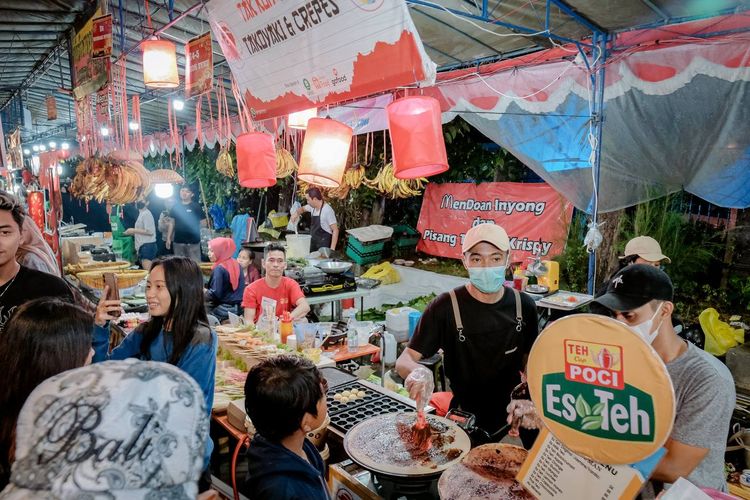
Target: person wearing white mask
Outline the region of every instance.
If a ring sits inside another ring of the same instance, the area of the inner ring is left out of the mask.
[[[667,452],[654,471],[644,496],[649,499],[658,492],[658,483],[672,483],[682,476],[698,486],[727,492],[724,470],[725,444],[736,399],[734,381],[727,367],[714,357],[678,336],[672,323],[673,301],[673,285],[666,273],[650,264],[633,264],[620,270],[608,284],[606,292],[594,300],[609,311],[611,316],[629,326],[646,342],[650,344],[666,365],[676,395],[676,416],[672,432],[665,446]],[[523,418],[520,426],[534,428],[541,424],[530,402],[513,400],[507,411]]]
[[[476,415],[478,426],[489,434],[494,434],[505,425],[506,410],[513,388],[520,383],[520,373],[524,368],[527,356],[538,334],[538,319],[535,303],[530,296],[504,286],[511,242],[504,228],[494,224],[480,224],[468,230],[462,242],[463,262],[469,274],[470,283],[440,295],[428,305],[407,347],[397,361],[396,368],[413,398],[420,393],[424,378],[417,373],[428,369],[418,363],[443,349],[445,371],[453,393],[451,407]],[[471,436],[476,441],[481,442],[481,436]]]

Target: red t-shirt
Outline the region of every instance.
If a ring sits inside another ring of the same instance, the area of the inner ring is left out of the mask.
[[[297,282],[289,277],[282,276],[280,285],[276,288],[271,288],[267,283],[265,279],[260,279],[245,287],[242,303],[242,308],[251,308],[255,310],[255,321],[257,321],[261,314],[261,305],[264,297],[275,300],[276,302],[276,317],[281,316],[284,311],[292,311],[296,306],[297,301],[305,296],[301,288]]]

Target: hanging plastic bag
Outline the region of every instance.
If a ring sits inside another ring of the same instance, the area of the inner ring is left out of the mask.
[[[701,313],[699,317],[699,322],[705,335],[705,350],[711,354],[717,356],[723,356],[730,348],[734,347],[740,343],[744,342],[744,330],[732,328],[729,324],[720,320],[718,311],[713,308],[708,308]]]

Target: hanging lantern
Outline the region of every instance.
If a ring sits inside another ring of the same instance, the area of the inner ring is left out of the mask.
[[[317,108],[310,108],[301,111],[289,114],[288,121],[288,128],[306,130],[309,119],[317,117]]]
[[[240,186],[248,188],[264,188],[276,185],[276,153],[273,138],[270,134],[255,132],[241,134],[236,140],[237,169]]]
[[[298,179],[311,184],[334,188],[339,186],[343,177],[349,153],[353,132],[352,128],[335,120],[320,118],[311,118],[308,122],[308,126],[303,145],[299,164]]]
[[[391,137],[394,171],[395,177],[401,179],[410,179],[426,177],[444,172],[449,168],[442,129],[441,114],[439,102],[434,98],[426,96],[413,96],[397,100],[388,105],[386,109]]]
[[[142,41],[143,57],[143,67],[144,83],[147,87],[158,88],[174,88],[179,86],[179,80],[176,57],[176,48],[174,43],[170,41],[157,39]]]

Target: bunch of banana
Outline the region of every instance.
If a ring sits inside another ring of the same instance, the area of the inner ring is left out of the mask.
[[[276,178],[283,178],[287,177],[297,170],[298,165],[290,151],[282,147],[276,148],[276,163],[277,165]]]
[[[389,194],[392,199],[401,198],[407,198],[421,195],[422,185],[428,181],[424,177],[419,179],[407,179],[405,180],[397,179],[394,190]]]
[[[421,195],[421,191],[426,183],[428,182],[426,178],[412,179],[397,179],[394,174],[394,169],[392,163],[388,163],[379,171],[376,177],[372,180],[365,178],[364,183],[369,187],[393,199],[400,198],[406,198]]]
[[[348,195],[351,189],[352,189],[346,182],[342,182],[337,188],[332,188],[327,191],[326,196],[333,199],[345,199]]]
[[[365,174],[365,169],[362,165],[351,168],[347,168],[345,171],[343,180],[341,185],[345,185],[353,189],[357,189],[363,182],[366,179]]]
[[[228,177],[233,178],[234,176],[234,166],[231,157],[227,148],[222,148],[217,158],[216,163],[216,167],[217,171]]]
[[[77,197],[89,201],[95,199],[100,202],[107,201],[113,204],[123,204],[135,202],[146,194],[150,186],[150,178],[147,171],[139,161],[133,160],[122,160],[109,157],[90,157],[79,164],[76,170],[76,175],[71,186],[71,193]]]

